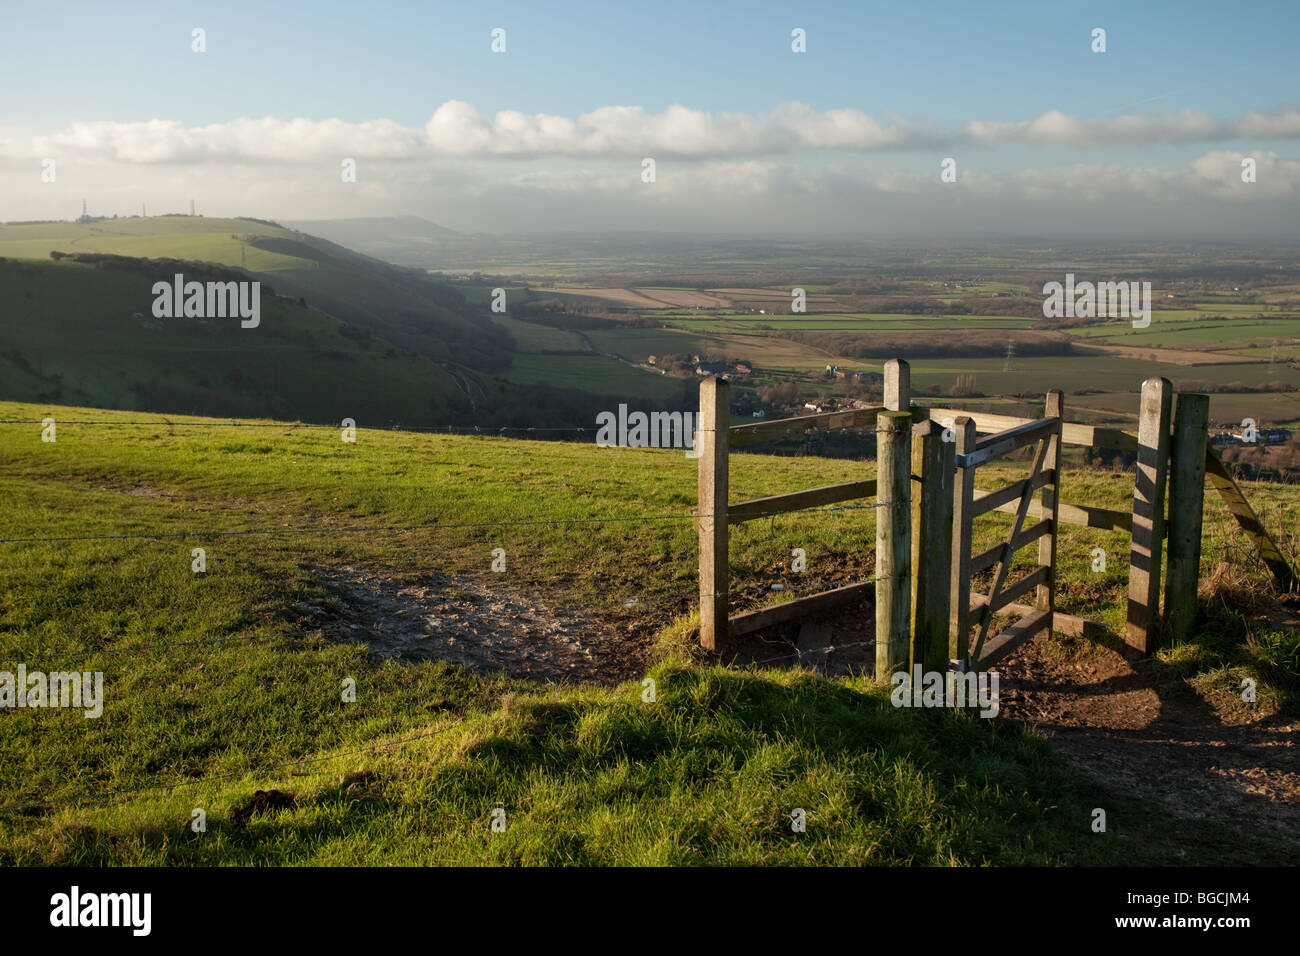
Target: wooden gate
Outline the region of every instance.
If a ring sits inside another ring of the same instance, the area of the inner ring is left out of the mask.
[[[978,440],[975,420],[963,415],[954,421],[957,475],[954,488],[950,628],[950,654],[965,670],[988,666],[1020,640],[1052,628],[1055,609],[1056,555],[1063,400],[1062,392],[1054,390],[1047,395],[1045,417]],[[996,490],[977,494],[975,484],[977,467],[1036,442],[1036,449],[1028,477]],[[1018,501],[1011,528],[1002,542],[972,555],[973,519]],[[1009,585],[1008,576],[1018,551],[1037,542],[1037,567]],[[1019,620],[993,637],[988,636],[994,616],[1009,609],[1024,612]],[[972,593],[972,576],[992,569],[992,585],[988,595]],[[1026,529],[1025,524],[1035,494],[1041,490],[1040,520]],[[1035,604],[1027,608],[1015,602],[1035,590]]]

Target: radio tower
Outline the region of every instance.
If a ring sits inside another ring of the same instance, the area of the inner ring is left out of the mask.
[[[191,203],[190,216],[193,217],[195,216],[195,203],[193,199],[191,199]]]

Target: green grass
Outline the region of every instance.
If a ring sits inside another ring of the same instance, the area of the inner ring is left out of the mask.
[[[63,223],[0,226],[0,257],[35,258],[47,262],[50,250],[72,253],[98,252],[140,259],[172,258],[213,263],[246,271],[279,294],[297,299],[405,351],[487,372],[502,370],[509,362],[499,329],[449,286],[412,270],[401,270],[320,239],[276,226],[250,220],[195,217],[152,217],[83,224]],[[77,341],[90,325],[107,320],[100,296],[92,290],[66,305],[59,321],[75,327],[68,341]],[[130,269],[136,276],[169,277],[158,264],[139,261]],[[408,420],[425,413],[428,401],[402,405],[400,416]],[[308,413],[294,408],[283,414],[302,415]],[[67,402],[85,399],[69,394]],[[9,267],[35,265],[10,262]],[[130,311],[149,312],[138,305]]]
[[[248,220],[177,217],[151,217],[142,219],[120,219],[88,224],[64,223],[8,226],[0,224],[0,257],[47,259],[51,251],[71,252],[97,252],[136,257],[167,257],[219,263],[234,267],[245,264],[251,272],[264,272],[291,269],[316,269],[316,262],[308,258],[285,255],[262,249],[236,236],[291,239],[292,231]]]
[[[503,376],[509,381],[521,384],[545,383],[560,387],[581,389],[595,394],[659,400],[681,397],[685,389],[694,386],[691,382],[632,367],[596,353],[579,355],[550,355],[516,354],[509,369]]]
[[[697,661],[667,638],[689,639],[694,588],[696,463],[678,452],[362,430],[350,445],[334,429],[200,427],[76,426],[76,418],[138,419],[140,414],[3,404],[0,419],[57,418],[58,442],[41,443],[39,425],[0,425],[0,538],[187,533],[186,538],[0,544],[0,659],[105,672],[106,710],[97,721],[58,709],[10,711],[0,745],[0,864],[484,864],[1110,864],[1182,860],[1200,837],[1112,800],[1112,836],[1102,841],[1088,827],[1097,792],[1066,773],[1038,734],[949,712],[899,710],[865,680],[771,670],[729,671]],[[297,605],[332,600],[313,567],[367,567],[410,583],[449,573],[527,593],[547,602],[616,605],[629,598],[687,595],[661,619],[667,642],[645,674],[657,681],[657,701],[644,704],[639,680],[611,688],[539,685],[430,663],[372,662],[361,645],[330,645],[304,624]],[[731,553],[734,587],[743,590],[784,576],[792,546],[808,550],[808,575],[845,580],[871,573],[873,510],[804,513],[736,527]],[[1059,565],[1064,609],[1115,622],[1122,603],[1123,538],[1072,527],[1062,534]],[[733,499],[870,476],[871,463],[737,454],[732,461]],[[1271,686],[1284,686],[1289,644],[1247,660],[1245,645],[1195,643],[1168,660],[1190,682],[1212,668],[1257,666]],[[1132,476],[1068,471],[1063,497],[1117,508],[1132,494]],[[1260,486],[1247,492],[1274,527],[1300,518],[1293,492]],[[236,825],[235,814],[256,788],[291,792],[295,805]],[[392,531],[219,536],[204,532],[374,526]],[[980,470],[991,488],[1011,479],[1024,464]],[[488,572],[493,547],[506,548],[512,570],[502,577]],[[1090,549],[1113,548],[1108,574],[1092,573]],[[980,543],[994,541],[1007,516],[993,515],[979,528]],[[1209,519],[1207,555],[1232,532]],[[191,548],[207,549],[208,574],[190,572]],[[207,811],[207,834],[189,831],[193,808]],[[494,805],[507,811],[506,833],[488,827]],[[789,813],[804,808],[808,832],[792,833]],[[339,698],[346,677],[358,682],[355,704]],[[255,632],[285,637],[213,643]],[[578,522],[639,515],[663,520]]]
[[[323,422],[350,417],[369,425],[401,420],[416,424],[438,419],[457,404],[459,393],[447,373],[429,357],[400,354],[380,338],[365,342],[343,336],[341,322],[290,300],[263,294],[260,326],[244,330],[238,320],[155,319],[152,315],[152,277],[144,274],[47,261],[30,263],[0,262],[0,297],[10,303],[0,334],[0,399],[32,398],[119,408],[166,408],[222,414],[272,414]],[[350,385],[344,392],[334,386],[342,375]]]

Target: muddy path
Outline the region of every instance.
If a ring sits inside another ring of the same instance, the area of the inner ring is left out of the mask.
[[[486,581],[441,575],[426,576],[415,584],[358,567],[345,566],[311,571],[330,596],[326,602],[301,604],[294,609],[332,641],[366,643],[375,657],[411,660],[442,660],[484,673],[503,672],[509,676],[546,682],[585,682],[612,685],[640,676],[645,660],[649,634],[658,625],[634,611],[567,605],[543,599],[507,581]]]
[[[999,663],[1001,716],[1036,727],[1047,734],[1056,750],[1079,776],[1097,788],[1098,807],[1116,806],[1111,822],[1123,825],[1126,818],[1162,819],[1171,830],[1205,833],[1204,855],[1189,856],[1189,863],[1300,863],[1300,723],[1223,697],[1208,698],[1181,681],[1158,683],[1145,663],[1133,664],[1117,651],[1097,646],[1078,660],[1066,660],[1041,634]]]

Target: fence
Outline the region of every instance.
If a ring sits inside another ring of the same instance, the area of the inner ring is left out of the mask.
[[[1062,524],[1128,533],[1129,539],[1128,606],[1124,641],[1135,654],[1150,654],[1160,636],[1178,640],[1191,634],[1196,606],[1205,482],[1207,475],[1283,591],[1295,587],[1295,574],[1208,442],[1208,396],[1193,394],[1175,396],[1168,380],[1156,377],[1143,383],[1138,433],[1065,421],[1061,392],[1048,392],[1042,419],[1026,419],[945,408],[923,408],[910,401],[910,369],[904,360],[887,362],[883,403],[857,409],[731,426],[728,382],[711,378],[701,383],[697,525],[699,536],[700,642],[714,651],[727,639],[863,598],[874,589],[877,676],[917,663],[943,671],[953,659],[965,667],[988,666],[1022,640],[1044,630],[1095,638],[1110,633],[1103,623],[1063,613],[1055,608],[1057,535]],[[729,616],[728,568],[729,524],[872,496],[876,498],[876,575],[872,580]],[[877,435],[876,477],[731,504],[728,500],[730,449],[816,431],[874,427]],[[1132,508],[1126,512],[1061,500],[1062,445],[1102,447],[1138,454]],[[977,467],[1031,444],[1037,445],[1029,476],[997,490],[976,488]],[[1014,515],[1011,529],[1001,542],[976,554],[971,552],[974,518],[996,511]],[[1008,586],[1007,575],[1017,551],[1037,543],[1037,567]],[[989,638],[990,624],[1000,611],[1020,615],[1014,624]],[[971,576],[992,570],[990,593],[971,594]],[[1163,618],[1160,613],[1166,539],[1168,555]],[[1033,591],[1033,604],[1018,603]]]

